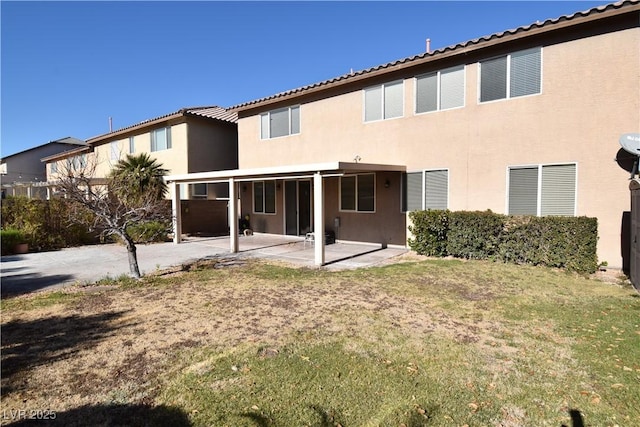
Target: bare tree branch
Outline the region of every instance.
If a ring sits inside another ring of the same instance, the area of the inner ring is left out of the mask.
[[[71,213],[71,219],[76,222],[86,223],[88,227],[101,232],[103,236],[115,235],[121,239],[126,247],[129,257],[130,272],[135,277],[140,277],[136,251],[136,245],[128,230],[130,226],[156,221],[165,224],[170,224],[171,217],[168,205],[163,199],[164,192],[155,187],[141,188],[136,180],[128,179],[126,169],[119,168],[118,173],[110,173],[104,178],[96,177],[98,162],[96,157],[80,156],[69,160],[62,166],[58,165],[58,173],[53,177],[58,194],[71,201],[74,208]],[[93,219],[87,222],[86,210],[93,214]],[[125,161],[121,161],[116,166],[115,170]],[[128,161],[135,157],[127,156]],[[165,174],[165,169],[160,169]]]

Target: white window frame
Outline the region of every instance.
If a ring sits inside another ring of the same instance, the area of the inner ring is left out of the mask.
[[[252,181],[252,194],[253,202],[252,200],[253,212],[254,214],[265,215],[277,215],[277,186],[275,180],[260,180],[258,181]],[[274,188],[273,195],[274,198],[273,203],[273,212],[267,212],[266,209],[267,204],[266,201],[266,193],[267,195],[266,187],[266,183],[273,184]],[[256,210],[256,183],[262,183],[262,211]]]
[[[150,131],[150,151],[155,152],[167,150],[172,148],[171,133],[171,126],[154,129]],[[165,131],[166,135],[166,147],[158,148],[156,140],[156,133],[161,131]]]
[[[50,173],[53,174],[58,173],[58,166],[56,161],[54,161],[50,163]],[[5,172],[6,174],[6,169]]]
[[[268,111],[259,115],[259,122],[260,140],[267,140],[287,137],[293,135],[297,135],[301,133],[301,110],[300,105],[294,105],[287,107],[281,108]],[[288,133],[285,135],[271,137],[271,113],[281,112],[283,111],[288,111],[288,124],[289,126]],[[292,110],[297,108],[298,115],[298,119],[297,132],[293,132]],[[267,117],[268,127],[266,134],[266,137],[263,136],[265,133],[263,129],[263,117]]]
[[[449,168],[432,168],[428,169],[423,169],[407,171],[406,174],[413,173],[421,173],[421,210],[426,210],[426,174],[429,172],[436,172],[447,171],[447,207],[444,209],[449,209],[450,195],[450,172]],[[402,187],[401,195],[401,202],[400,206],[403,213],[410,212],[410,210],[405,210],[405,202],[402,198],[405,197],[406,189]],[[404,186],[404,179],[403,181],[402,181]]]
[[[369,214],[376,213],[377,203],[377,178],[376,173],[363,173],[359,174],[353,174],[345,175],[340,177],[339,186],[338,197],[339,211],[347,213],[360,213]],[[373,210],[360,210],[358,199],[358,181],[360,176],[368,176],[373,175]],[[343,209],[342,204],[342,179],[348,177],[355,177],[355,183],[354,202],[355,209]]]
[[[129,150],[129,154],[133,154],[135,151],[135,143],[134,136],[130,136],[128,140]]]
[[[507,166],[506,173],[506,195],[505,212],[509,215],[511,215],[509,208],[510,200],[509,196],[511,187],[510,178],[510,171],[514,169],[528,169],[537,168],[537,187],[536,210],[536,216],[540,217],[542,212],[542,171],[544,167],[551,166],[575,166],[574,204],[572,217],[577,216],[578,196],[578,187],[579,171],[577,162],[561,162],[559,163],[554,163],[534,164],[511,166]],[[555,215],[547,215],[551,217]]]
[[[405,87],[404,80],[402,79],[397,80],[373,86],[368,87],[363,89],[362,94],[362,119],[363,123],[373,123],[388,120],[399,119],[404,117],[404,113],[405,95],[404,91]],[[401,85],[402,100],[401,98],[401,113],[399,116],[389,117],[385,117],[385,87],[389,86],[399,84]],[[366,120],[366,95],[367,91],[372,90],[377,88],[381,88],[381,102],[380,106],[381,112],[381,119]]]
[[[445,111],[464,108],[466,104],[466,79],[467,75],[466,70],[466,65],[460,65],[452,67],[419,75],[414,78],[414,114],[418,115],[434,113],[440,111]],[[441,92],[442,88],[441,83],[441,74],[461,68],[463,72],[463,94],[462,105],[448,108],[441,108]],[[437,83],[436,84],[436,108],[435,110],[420,112],[417,111],[418,105],[418,79],[426,77],[435,74],[436,74]]]
[[[538,46],[513,52],[505,55],[501,55],[483,59],[477,63],[478,72],[477,91],[477,98],[478,104],[485,104],[513,99],[522,98],[541,95],[543,92],[543,78],[544,66],[543,62],[544,58],[543,51],[543,46]],[[511,61],[512,55],[523,52],[539,49],[540,53],[540,85],[539,92],[525,95],[522,95],[511,97]],[[481,100],[482,92],[481,94],[482,82],[482,63],[488,61],[495,59],[501,58],[506,57],[507,64],[506,69],[506,92],[505,97],[486,101]]]

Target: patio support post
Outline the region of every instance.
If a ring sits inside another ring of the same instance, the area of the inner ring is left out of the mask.
[[[314,260],[314,264],[317,266],[322,266],[325,262],[325,237],[324,214],[324,203],[323,178],[320,172],[316,172],[313,177],[314,191]]]
[[[181,241],[181,217],[180,194],[180,185],[175,181],[171,183],[172,211],[173,233],[174,235],[173,240],[174,244],[179,244]]]
[[[237,203],[236,186],[234,178],[229,178],[229,211],[228,215],[229,219],[230,243],[230,253],[237,253],[239,250],[238,225]]]

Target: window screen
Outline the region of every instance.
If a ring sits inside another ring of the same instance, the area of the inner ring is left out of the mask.
[[[518,168],[510,169],[509,174],[509,214],[514,215],[537,215],[538,181],[538,167],[532,167],[530,168]]]
[[[448,209],[448,170],[435,170],[433,171],[425,171],[425,209]]]
[[[458,68],[445,70],[441,72],[440,107],[441,110],[464,106],[464,67],[456,67]]]
[[[506,98],[507,64],[507,56],[484,61],[481,64],[480,101],[483,102]]]
[[[423,194],[422,188],[423,174],[422,172],[413,172],[405,174],[404,184],[405,182],[404,191],[405,195],[403,205],[403,211],[409,211],[422,210],[423,206],[422,202]]]
[[[437,110],[437,72],[416,78],[416,112],[419,113],[428,112]]]
[[[515,97],[539,93],[541,88],[541,48],[534,49],[518,52],[511,55],[510,82],[510,97]]]
[[[568,165],[546,165],[542,167],[541,200],[541,215],[558,215],[573,216],[575,212],[576,164],[570,164]]]

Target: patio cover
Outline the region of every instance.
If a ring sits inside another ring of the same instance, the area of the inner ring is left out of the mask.
[[[181,217],[179,184],[214,183],[229,183],[229,201],[237,200],[236,183],[245,181],[312,178],[313,182],[314,217],[314,232],[316,236],[324,236],[325,232],[324,223],[324,196],[323,178],[339,176],[351,173],[372,172],[405,172],[407,167],[400,165],[372,164],[352,162],[329,162],[323,163],[284,166],[264,168],[226,170],[165,176],[165,181],[172,187],[172,206],[174,243],[178,244],[181,240]],[[229,203],[230,252],[235,253],[239,251],[238,226],[238,208],[237,203]],[[321,266],[325,264],[325,242],[323,238],[315,238],[314,243],[315,250],[314,257],[314,265]]]

